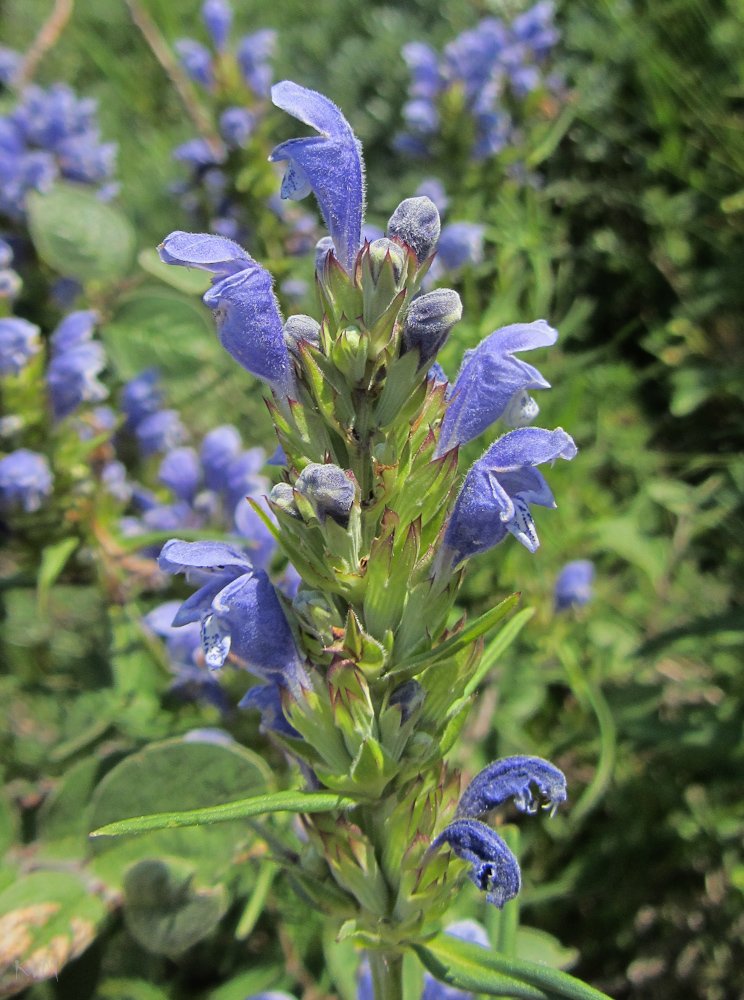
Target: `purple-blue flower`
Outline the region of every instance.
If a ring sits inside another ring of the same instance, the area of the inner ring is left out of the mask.
[[[449,199],[442,183],[437,177],[428,177],[421,182],[415,193],[418,196],[428,197],[434,204],[441,216],[446,211],[449,205]]]
[[[13,83],[20,70],[23,63],[23,56],[18,52],[5,46],[0,46],[0,84],[8,85]]]
[[[208,489],[220,492],[226,485],[227,470],[230,464],[240,453],[242,448],[242,440],[238,431],[233,425],[222,425],[209,432],[204,436],[200,449],[200,457],[204,472],[205,482]]]
[[[237,706],[242,709],[255,709],[261,712],[261,723],[258,731],[264,733],[274,732],[279,735],[294,739],[301,739],[300,735],[287,720],[282,707],[281,689],[277,683],[256,684],[249,689]]]
[[[199,591],[184,603],[174,619],[174,626],[196,620],[202,621],[202,644],[207,665],[214,670],[220,668],[231,653],[244,667],[264,680],[279,684],[294,693],[310,684],[299,657],[290,626],[274,588],[264,570],[255,570],[239,550],[225,543],[205,542],[187,543],[174,539],[164,546],[159,561],[160,567],[167,572],[184,572],[200,581],[206,581]]]
[[[220,118],[220,133],[225,142],[232,147],[241,148],[245,146],[255,127],[255,116],[248,109],[240,107],[230,107],[223,112]]]
[[[18,375],[27,363],[41,348],[41,343],[39,337],[40,331],[38,326],[18,317],[0,318],[0,375]]]
[[[443,83],[439,67],[438,56],[435,50],[428,44],[414,41],[404,45],[401,51],[411,73],[412,80],[409,92],[412,97],[431,100],[436,97]]]
[[[514,324],[500,329],[484,339],[475,349],[467,352],[453,388],[452,400],[443,420],[436,455],[441,455],[457,446],[471,441],[502,417],[509,426],[523,426],[534,420],[540,410],[528,394],[528,390],[551,387],[537,369],[527,363],[513,357],[514,353],[554,345],[559,334],[542,319],[529,324]]]
[[[128,480],[126,467],[119,461],[110,461],[104,467],[101,472],[101,482],[106,492],[122,503],[127,503],[130,499],[132,495],[132,487]]]
[[[162,393],[158,385],[159,375],[156,369],[148,369],[126,383],[121,393],[119,402],[120,406],[126,417],[128,428],[133,431],[148,416],[157,412],[162,404]]]
[[[155,412],[146,417],[137,424],[135,432],[140,448],[145,456],[168,451],[178,446],[186,439],[188,432],[182,423],[177,410],[168,409]]]
[[[427,853],[434,853],[446,843],[458,858],[472,864],[467,876],[480,890],[487,893],[487,900],[500,908],[519,893],[521,886],[521,875],[517,859],[502,838],[488,826],[476,820],[468,819],[458,819],[449,824],[433,841]]]
[[[268,97],[270,91],[273,75],[271,66],[269,61],[273,55],[276,46],[277,32],[271,29],[263,29],[240,39],[236,49],[236,57],[242,74],[246,82],[257,97]]]
[[[549,507],[556,507],[549,485],[535,466],[554,461],[558,458],[571,459],[578,453],[573,439],[561,428],[551,431],[535,428],[522,428],[501,436],[469,470],[451,516],[440,555],[441,561],[455,567],[465,559],[484,552],[501,542],[509,531],[531,552],[537,551],[539,542],[530,510],[531,504]]]
[[[287,396],[295,384],[289,354],[284,342],[282,318],[272,288],[272,278],[268,271],[255,261],[237,244],[222,237],[205,234],[191,234],[178,231],[167,236],[159,250],[161,259],[166,263],[198,268],[214,274],[213,284],[203,297],[205,304],[216,312],[218,336],[225,349],[248,371],[265,381],[282,396]]]
[[[161,462],[158,473],[159,480],[171,489],[179,500],[192,504],[202,478],[202,468],[196,451],[190,447],[178,447],[167,453]]]
[[[97,313],[91,310],[70,312],[58,325],[50,338],[53,357],[91,340],[98,318]]]
[[[470,783],[461,797],[456,814],[456,819],[475,819],[499,806],[509,799],[513,799],[517,808],[524,812],[533,813],[537,812],[542,798],[544,806],[554,812],[567,796],[565,775],[549,762],[541,758],[528,756],[514,756],[495,761],[480,772]],[[539,795],[534,795],[533,786],[537,789]]]
[[[194,168],[201,168],[223,164],[227,153],[221,143],[216,146],[201,138],[195,138],[175,148],[172,154],[174,160],[185,163]]]
[[[480,224],[465,222],[454,222],[443,227],[436,249],[437,253],[433,267],[435,273],[434,277],[438,278],[446,272],[455,270],[466,264],[474,265],[480,263],[483,259],[483,239],[486,227]]]
[[[556,611],[563,611],[574,606],[582,606],[590,602],[592,598],[592,584],[595,574],[594,564],[588,560],[575,560],[566,564],[559,574],[554,587],[554,606]]]
[[[104,369],[106,362],[103,346],[98,342],[84,340],[67,349],[54,354],[47,370],[47,385],[54,418],[60,420],[72,413],[82,402],[98,402],[108,397],[108,389],[98,381],[97,376]]]
[[[11,453],[0,459],[0,503],[5,511],[21,507],[28,513],[32,513],[40,508],[45,498],[51,495],[53,479],[49,464],[45,456],[23,448]]]
[[[316,130],[321,135],[289,140],[275,147],[270,157],[271,161],[288,161],[281,191],[282,198],[300,199],[313,191],[334,244],[337,257],[346,271],[350,273],[360,246],[364,209],[364,170],[360,143],[340,110],[325,96],[289,81],[283,81],[271,88],[272,101],[275,105]]]
[[[226,45],[233,19],[233,11],[231,5],[225,0],[205,0],[201,12],[202,20],[209,34],[216,49],[221,52]]]
[[[173,45],[181,64],[186,73],[196,82],[206,87],[210,87],[213,81],[212,56],[210,52],[204,45],[190,38],[178,39]]]

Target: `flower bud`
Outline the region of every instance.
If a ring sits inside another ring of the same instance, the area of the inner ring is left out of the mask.
[[[285,343],[291,354],[299,359],[300,355],[298,344],[302,341],[307,341],[316,348],[320,346],[320,325],[314,318],[301,314],[289,316],[283,330]]]
[[[337,465],[311,463],[305,468],[296,481],[295,489],[310,502],[320,522],[324,523],[327,516],[343,527],[347,527],[356,492],[354,480]]]
[[[428,367],[446,341],[453,327],[462,318],[462,304],[458,293],[450,289],[437,289],[413,300],[407,312],[403,326],[403,347],[404,353],[418,347],[420,354],[419,367]]]
[[[320,591],[302,589],[296,594],[292,601],[292,606],[301,627],[313,635],[327,646],[333,642],[333,628],[339,628],[343,625],[343,621],[337,610],[327,595]]]
[[[378,284],[386,262],[389,256],[395,284],[399,285],[405,264],[405,255],[399,246],[388,239],[384,237],[371,242],[368,249],[370,275],[374,284]]]
[[[440,222],[439,213],[434,203],[426,195],[407,199],[400,203],[388,222],[387,231],[388,237],[400,240],[412,249],[419,265],[430,256],[437,244],[440,233]]]
[[[301,516],[296,503],[293,489],[288,483],[280,482],[273,487],[269,495],[270,502],[284,512],[295,518],[300,518]]]

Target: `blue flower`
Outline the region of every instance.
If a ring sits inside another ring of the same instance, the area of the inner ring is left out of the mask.
[[[39,327],[22,318],[14,317],[0,318],[0,375],[18,375],[30,359],[40,351],[41,347]]]
[[[135,431],[138,442],[143,454],[147,456],[160,452],[166,452],[178,446],[186,439],[188,432],[182,423],[177,410],[168,409],[155,412],[144,418],[136,427]]]
[[[269,158],[273,161],[288,161],[281,192],[282,198],[300,199],[313,191],[334,244],[337,258],[347,272],[351,273],[361,242],[361,233],[364,211],[364,170],[360,144],[342,113],[329,99],[320,94],[289,81],[284,81],[271,88],[272,101],[275,105],[318,131],[321,136],[293,139],[276,146]]]
[[[20,70],[23,63],[23,56],[18,52],[5,46],[0,46],[0,83],[7,85],[13,84]]]
[[[551,431],[535,428],[522,428],[503,435],[469,470],[451,516],[440,555],[440,563],[455,566],[465,559],[486,551],[502,541],[510,531],[531,553],[537,550],[539,543],[530,510],[531,504],[555,508],[555,501],[545,479],[535,466],[554,461],[559,457],[570,460],[578,453],[573,438],[560,428]]]
[[[104,369],[106,362],[103,346],[97,342],[83,340],[70,348],[54,354],[48,368],[47,383],[52,409],[55,419],[60,420],[72,413],[83,402],[98,402],[108,397],[108,390],[95,377]]]
[[[435,105],[430,101],[423,98],[418,98],[405,104],[402,111],[405,122],[413,130],[423,135],[427,135],[436,132],[439,126],[439,114]]]
[[[236,51],[236,56],[242,75],[257,97],[268,97],[270,91],[273,75],[269,61],[273,55],[276,46],[277,32],[271,29],[263,29],[244,37],[239,41]]]
[[[217,50],[222,51],[226,45],[233,19],[233,11],[231,5],[225,0],[205,0],[201,12],[202,20]]]
[[[485,948],[490,950],[491,946],[486,929],[476,921],[468,919],[451,923],[445,930],[446,934],[459,940]],[[424,976],[424,985],[420,1000],[468,1000],[473,997],[473,994],[442,983],[426,972]]]
[[[566,564],[559,574],[554,587],[554,607],[556,611],[563,611],[575,606],[582,606],[590,602],[592,598],[592,584],[595,573],[594,564],[588,560],[576,560]]]
[[[242,552],[224,543],[205,542],[185,543],[174,539],[164,546],[159,561],[160,568],[168,572],[185,571],[207,581],[200,591],[185,603],[174,619],[174,625],[198,619],[202,622],[202,645],[206,663],[212,669],[221,668],[229,653],[244,667],[264,680],[281,685],[295,695],[310,683],[298,655],[292,632],[274,588],[265,571],[254,570]]]
[[[438,57],[436,51],[428,44],[414,41],[403,46],[402,55],[407,64],[412,76],[412,83],[409,91],[412,97],[431,100],[436,97],[443,83],[438,63]]]
[[[203,297],[205,304],[216,312],[218,336],[225,349],[248,371],[265,381],[281,395],[286,396],[295,385],[289,353],[284,342],[282,318],[272,288],[272,278],[268,271],[250,257],[238,244],[222,237],[205,234],[191,234],[178,231],[170,234],[159,248],[161,259],[166,263],[198,268],[214,274],[213,284]]]
[[[266,482],[259,474],[265,463],[265,452],[260,446],[240,452],[227,466],[225,486],[229,505],[231,509],[249,494],[259,490]]]
[[[231,425],[222,425],[209,432],[204,436],[200,449],[200,457],[204,471],[205,482],[208,489],[219,492],[225,487],[226,483],[227,470],[230,464],[241,452],[242,442],[238,429]]]
[[[253,490],[239,500],[234,509],[234,521],[236,530],[250,545],[250,555],[253,565],[258,568],[264,569],[268,568],[276,548],[276,540],[254,509],[248,498],[259,505],[270,520],[275,521],[275,516],[268,506],[265,496],[270,487],[269,481],[263,480],[264,485],[257,490]]]
[[[483,240],[486,227],[480,224],[466,222],[454,222],[443,227],[436,249],[438,254],[431,269],[434,273],[433,278],[438,279],[446,272],[453,271],[467,264],[475,265],[483,261]]]
[[[495,761],[479,773],[470,783],[460,799],[455,819],[476,819],[512,798],[517,808],[524,812],[537,813],[541,797],[545,800],[544,806],[554,812],[560,804],[566,800],[566,779],[562,772],[549,762],[541,758],[528,756],[514,756]],[[537,787],[540,797],[535,797],[532,789],[533,785]]]
[[[278,684],[274,683],[253,685],[238,704],[240,709],[258,709],[261,713],[261,723],[259,728],[262,733],[274,732],[279,735],[295,739],[301,739],[300,735],[287,720],[283,712],[281,690]]]
[[[175,41],[174,48],[184,70],[194,81],[206,87],[211,87],[213,82],[212,59],[211,53],[204,45],[190,38],[185,38]]]
[[[241,148],[245,146],[255,127],[255,117],[248,109],[239,107],[230,107],[223,112],[220,118],[220,130],[222,137],[228,145],[232,147]]]
[[[211,144],[202,138],[195,138],[175,148],[172,154],[174,160],[185,163],[195,168],[202,168],[222,164],[227,156],[224,147]]]
[[[501,909],[505,903],[517,895],[521,887],[521,875],[517,859],[501,837],[484,823],[470,819],[457,819],[446,827],[431,844],[427,854],[433,854],[446,843],[457,857],[470,863],[472,867],[468,874],[471,881],[482,891],[487,893],[487,900]]]
[[[126,467],[120,461],[110,461],[104,467],[101,472],[101,482],[106,492],[121,502],[126,503],[131,499],[132,493],[132,487],[128,480]]]
[[[126,383],[121,393],[119,403],[127,419],[127,426],[133,431],[148,416],[157,412],[162,404],[162,393],[158,385],[159,375],[156,369],[148,369]]]
[[[98,318],[97,313],[91,310],[73,312],[66,316],[58,325],[50,338],[53,356],[64,352],[91,340]]]
[[[499,329],[482,341],[477,348],[466,353],[453,388],[453,398],[443,420],[437,451],[438,456],[457,446],[471,441],[502,416],[509,426],[522,426],[534,420],[539,409],[526,390],[551,387],[537,369],[527,363],[513,357],[513,353],[554,345],[559,334],[542,319],[529,324],[515,324]]]
[[[167,453],[160,465],[158,472],[158,479],[170,488],[179,500],[192,504],[202,477],[202,470],[198,455],[192,447],[179,447]]]
[[[415,193],[418,196],[428,197],[434,204],[441,216],[446,211],[449,205],[449,199],[447,195],[443,184],[438,178],[432,177],[426,177],[419,185]]]
[[[44,456],[23,448],[10,453],[0,460],[0,503],[5,511],[22,506],[27,513],[32,513],[40,508],[44,499],[51,495],[53,480],[52,474],[47,460]]]

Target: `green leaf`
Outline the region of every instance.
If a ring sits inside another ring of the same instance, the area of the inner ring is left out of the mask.
[[[92,893],[85,880],[70,872],[36,871],[17,880],[0,895],[0,996],[12,995],[33,982],[55,978],[67,962],[83,953],[93,941],[107,915],[107,908],[103,900]],[[3,954],[9,954],[10,961],[2,961]]]
[[[75,277],[81,281],[115,281],[125,276],[131,264],[135,240],[134,232],[128,220],[120,211],[101,201],[87,189],[73,185],[59,183],[47,193],[30,192],[27,199],[29,227],[36,250],[44,262],[63,275]]]
[[[149,248],[141,250],[137,259],[139,264],[145,271],[169,285],[186,294],[203,295],[210,286],[211,282],[211,276],[203,271],[165,264],[159,257],[157,250]]]
[[[516,592],[455,634],[426,653],[410,658],[389,673],[396,676],[402,674],[409,678],[415,676],[444,658],[448,658],[462,651],[488,632],[515,607],[521,595]]]
[[[282,978],[285,974],[284,969],[276,965],[259,965],[237,975],[206,995],[206,1000],[243,1000],[247,997],[256,995],[280,986]]]
[[[127,870],[124,881],[126,926],[134,938],[149,951],[175,958],[213,930],[227,909],[227,897],[223,886],[196,888],[193,883],[194,870],[175,859],[144,859]]]
[[[37,580],[37,602],[40,615],[45,618],[48,612],[50,590],[63,570],[68,560],[79,544],[79,540],[74,537],[69,537],[54,545],[48,546],[42,552],[41,563]]]
[[[111,978],[98,985],[96,989],[96,998],[102,1000],[169,1000],[168,995],[160,989],[144,980],[139,979]]]
[[[559,940],[549,933],[536,928],[521,926],[517,929],[516,954],[517,958],[524,961],[540,963],[554,969],[566,970],[576,963],[580,954],[577,949],[563,946]]]
[[[605,994],[567,974],[533,962],[508,958],[494,951],[461,941],[446,934],[440,934],[424,944],[414,944],[413,947],[426,969],[438,980],[459,989],[501,997],[514,997],[526,1000],[556,1000],[561,997],[570,1000],[607,1000]]]
[[[359,954],[351,939],[337,940],[338,929],[336,924],[329,922],[325,925],[323,936],[323,949],[326,965],[336,988],[342,1000],[357,1000],[357,967],[359,963]]]
[[[208,808],[143,816],[111,823],[93,831],[91,837],[117,836],[122,834],[214,824],[274,812],[316,813],[350,808],[357,804],[354,799],[331,793],[306,793],[294,791],[286,791],[253,797]]]
[[[249,937],[264,908],[266,900],[273,881],[280,868],[277,864],[269,860],[264,860],[253,891],[238,924],[235,933],[236,939],[243,940]]]
[[[504,652],[516,639],[522,629],[535,614],[535,608],[524,608],[517,613],[499,632],[486,648],[476,672],[466,686],[464,696],[469,697],[477,688]]]

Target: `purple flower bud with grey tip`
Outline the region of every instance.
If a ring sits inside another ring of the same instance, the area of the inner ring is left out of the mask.
[[[293,356],[300,358],[299,344],[304,341],[317,348],[320,346],[320,324],[312,317],[302,314],[296,314],[289,317],[284,326],[284,338],[288,349]]]
[[[551,810],[551,816],[567,796],[566,779],[562,772],[548,761],[538,757],[520,755],[497,760],[481,771],[470,783],[461,797],[456,814],[456,819],[478,818],[512,798],[519,811],[531,813],[537,812],[542,798],[544,808]],[[537,789],[538,795],[534,794],[533,787]]]
[[[309,463],[297,479],[294,489],[310,502],[320,522],[324,524],[327,516],[343,527],[348,527],[350,514],[356,495],[356,485],[351,474],[332,464]]]
[[[205,87],[209,87],[213,84],[212,56],[208,49],[200,43],[190,38],[178,39],[174,44],[175,51],[184,70],[193,81]]]
[[[556,611],[563,611],[575,606],[582,606],[590,602],[592,598],[592,584],[595,573],[594,564],[588,560],[576,560],[566,564],[561,571],[556,581],[554,591],[554,606]]]
[[[399,204],[387,223],[387,234],[389,238],[399,240],[412,249],[420,266],[432,253],[440,237],[440,221],[439,212],[433,201],[425,195],[406,199]]]
[[[6,512],[22,507],[27,513],[33,513],[41,507],[43,502],[52,492],[53,477],[46,457],[22,447],[0,459],[0,504]]]
[[[521,887],[521,875],[518,861],[503,839],[493,830],[485,824],[473,819],[457,819],[450,824],[435,838],[427,852],[429,856],[446,844],[458,858],[472,864],[467,876],[480,890],[487,893],[486,899],[502,910],[505,903],[517,896]]]
[[[417,348],[420,356],[419,368],[429,367],[447,340],[452,329],[462,319],[462,304],[458,293],[450,289],[437,289],[414,299],[411,303],[404,319],[402,332],[404,353]]]

